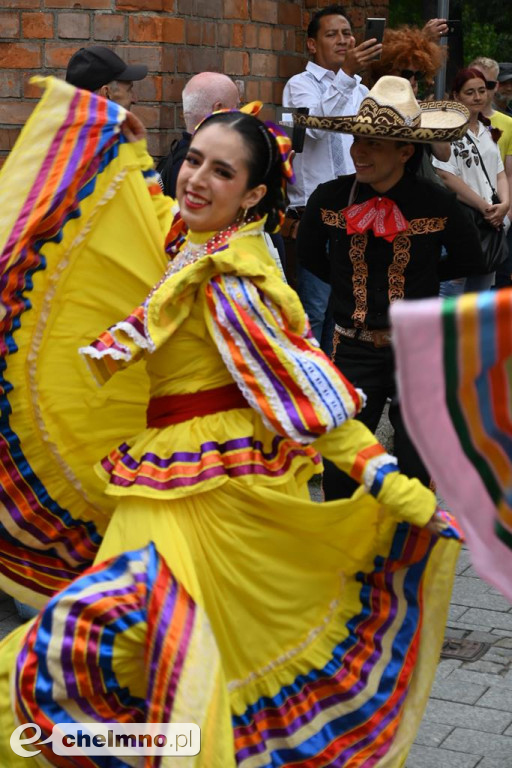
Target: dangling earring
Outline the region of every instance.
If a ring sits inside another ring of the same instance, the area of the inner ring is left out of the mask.
[[[239,213],[238,218],[241,224],[245,224],[247,217],[248,212],[249,208],[241,208],[241,212]]]

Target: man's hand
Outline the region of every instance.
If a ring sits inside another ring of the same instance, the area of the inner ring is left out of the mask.
[[[446,35],[448,31],[448,27],[447,23],[445,19],[439,19],[435,18],[429,20],[422,29],[422,32],[432,40],[438,42],[440,37]]]
[[[145,127],[138,117],[137,117],[132,113],[128,111],[125,120],[122,124],[121,129],[128,142],[136,142],[146,137],[147,133]]]
[[[376,37],[363,42],[359,46],[355,47],[355,38],[351,37],[342,68],[346,74],[353,77],[357,73],[365,69],[371,61],[379,57],[382,49],[382,44],[377,43]]]

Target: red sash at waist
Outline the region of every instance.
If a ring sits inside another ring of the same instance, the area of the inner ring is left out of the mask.
[[[184,422],[195,417],[208,415],[233,409],[251,407],[235,383],[220,387],[193,393],[157,397],[150,399],[147,410],[147,428],[157,428]]]

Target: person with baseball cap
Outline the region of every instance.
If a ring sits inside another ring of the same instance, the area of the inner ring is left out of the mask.
[[[136,101],[133,91],[133,83],[146,77],[148,70],[146,65],[127,64],[112,50],[103,46],[92,46],[79,49],[71,58],[68,64],[66,74],[66,81],[75,86],[98,94],[112,101],[129,110]]]
[[[494,97],[496,109],[512,117],[512,62],[501,62],[499,65],[499,70],[497,78],[499,85]]]

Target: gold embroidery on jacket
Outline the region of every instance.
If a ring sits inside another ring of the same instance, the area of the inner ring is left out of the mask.
[[[345,219],[341,211],[336,211],[325,209],[321,209],[321,218],[323,223],[329,226],[333,226],[342,229],[346,229],[346,224]]]
[[[355,305],[354,311],[352,315],[355,327],[364,328],[368,308],[367,303],[367,288],[368,266],[365,260],[365,255],[368,239],[367,233],[355,234],[351,236],[349,255],[352,264],[353,272],[352,280]]]
[[[411,220],[407,229],[404,234],[409,235],[423,235],[445,230],[444,229],[447,221],[447,217],[442,217],[438,218],[420,218]]]
[[[404,272],[410,260],[410,254],[411,240],[406,234],[400,233],[394,239],[392,244],[393,248],[393,260],[388,269],[388,296],[390,303],[404,297],[404,287],[405,281]]]

